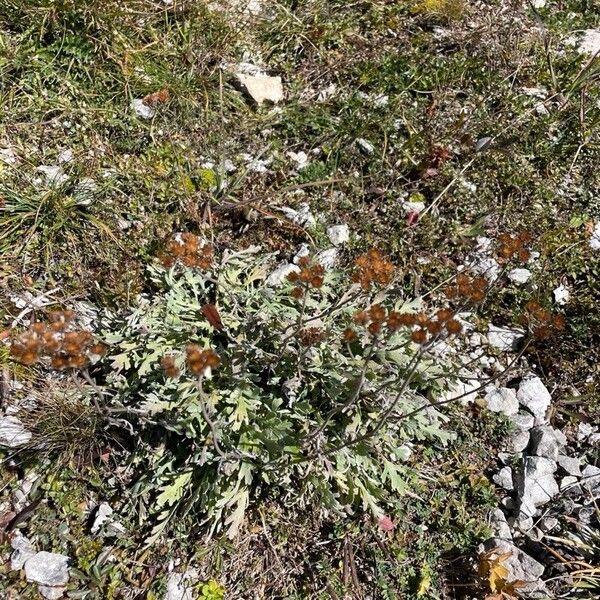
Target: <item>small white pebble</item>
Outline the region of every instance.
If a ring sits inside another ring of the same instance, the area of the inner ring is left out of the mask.
[[[52,186],[60,186],[68,180],[68,176],[64,172],[60,166],[52,166],[42,165],[37,167],[36,171],[43,173],[45,175],[47,183]]]
[[[283,284],[289,274],[293,272],[300,272],[300,269],[297,265],[288,263],[283,263],[272,272],[269,276],[266,281],[267,286],[275,287]]]
[[[590,246],[593,250],[600,250],[600,220],[595,225],[589,242]]]
[[[18,162],[18,158],[14,152],[11,148],[0,148],[0,161],[12,166]]]
[[[372,154],[374,151],[374,146],[368,141],[363,138],[359,138],[355,141],[361,150],[362,151],[367,154]]]
[[[332,248],[321,252],[316,256],[316,261],[326,269],[330,269],[334,267],[337,262],[338,252],[336,248]]]
[[[305,168],[310,165],[306,152],[301,151],[297,153],[291,151],[286,154],[292,161],[296,163],[296,167],[299,171]]]
[[[531,278],[532,274],[528,269],[520,268],[516,268],[511,270],[508,274],[508,278],[515,283],[520,285],[524,284]]]
[[[331,242],[334,246],[338,246],[348,242],[349,240],[349,230],[348,225],[344,224],[332,226],[327,229],[327,234]]]
[[[72,161],[74,157],[73,151],[70,149],[66,149],[60,153],[57,158],[58,163],[60,164],[64,164],[68,163]]]
[[[568,289],[565,285],[561,284],[557,288],[553,290],[553,293],[556,304],[560,305],[564,305],[568,303],[570,299],[570,293]]]
[[[143,119],[150,119],[154,116],[155,112],[153,108],[149,106],[141,99],[134,99],[131,104],[134,111],[137,116]]]

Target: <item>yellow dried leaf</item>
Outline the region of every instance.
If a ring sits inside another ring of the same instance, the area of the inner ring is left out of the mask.
[[[508,570],[502,564],[496,563],[491,567],[488,579],[489,581],[490,589],[494,592],[502,591],[506,585],[506,579],[508,575]]]
[[[499,592],[503,591],[507,584],[507,578],[509,574],[508,570],[502,563],[511,556],[511,552],[508,552],[494,556],[497,552],[497,548],[480,556],[479,565],[479,572],[480,576],[488,578],[489,585],[492,592]]]

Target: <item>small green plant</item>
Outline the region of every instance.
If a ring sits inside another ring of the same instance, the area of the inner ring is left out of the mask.
[[[225,590],[216,580],[211,580],[206,583],[202,584],[200,588],[200,600],[222,600],[225,596]]]

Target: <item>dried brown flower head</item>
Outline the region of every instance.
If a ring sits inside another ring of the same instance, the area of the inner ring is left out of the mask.
[[[175,358],[173,355],[164,355],[161,360],[161,366],[166,376],[170,378],[175,378],[179,376],[180,372],[176,365]]]
[[[198,375],[205,375],[211,370],[218,367],[221,362],[220,357],[211,349],[203,349],[197,345],[193,344],[186,347],[186,360],[188,367],[193,374]]]
[[[378,321],[372,321],[368,326],[368,331],[373,335],[378,335],[381,331],[382,327],[382,323]]]
[[[443,323],[439,321],[435,320],[431,320],[426,324],[426,328],[429,333],[433,335],[436,335],[440,333],[443,327]]]
[[[554,314],[549,310],[542,307],[538,302],[531,301],[526,304],[526,310],[523,319],[537,340],[544,340],[565,329],[566,324],[566,320],[564,316],[560,314]]]
[[[353,276],[353,281],[359,284],[363,290],[369,291],[373,284],[386,285],[390,283],[394,275],[394,267],[392,263],[387,260],[379,250],[375,249],[371,249],[365,254],[358,257],[355,262],[355,270]]]
[[[325,338],[325,332],[321,329],[317,327],[312,327],[303,329],[298,332],[298,338],[300,342],[303,346],[308,347],[312,346],[321,341]]]
[[[212,246],[191,233],[178,233],[167,244],[161,259],[163,266],[170,268],[178,261],[185,266],[199,268],[207,271],[211,267],[214,255]]]
[[[355,323],[361,325],[365,325],[369,320],[369,316],[367,312],[368,311],[361,310],[356,312],[355,312],[353,316],[353,319]]]
[[[425,330],[421,329],[415,329],[411,334],[411,340],[416,343],[418,344],[422,344],[426,342],[427,340],[427,334]]]
[[[485,298],[485,293],[488,287],[488,283],[484,276],[472,276],[464,272],[457,273],[454,283],[446,288],[445,293],[448,298],[452,299],[461,300],[474,303],[481,303]]]
[[[531,255],[530,251],[527,247],[531,241],[531,235],[525,231],[521,231],[521,232],[513,236],[507,233],[501,234],[498,238],[498,254],[500,258],[507,260],[515,258],[524,263],[528,261]]]
[[[299,272],[291,272],[286,278],[297,286],[292,289],[292,296],[298,299],[303,297],[305,292],[310,288],[319,289],[323,286],[325,269],[321,264],[312,261],[309,256],[304,256],[299,259],[298,264],[301,267]]]
[[[449,334],[454,335],[460,334],[462,331],[462,326],[460,322],[455,319],[451,319],[447,321],[446,320],[445,327]]]
[[[351,343],[357,340],[358,336],[356,331],[350,327],[345,329],[342,335],[342,338],[343,342],[347,343]]]
[[[379,304],[373,304],[369,310],[369,316],[372,322],[383,322],[386,318],[386,311],[384,307]]]
[[[445,322],[449,320],[453,317],[453,312],[446,308],[442,309],[441,309],[436,312],[436,316],[437,320],[441,322]]]
[[[94,357],[99,357],[105,354],[107,348],[104,344],[94,341],[93,335],[88,331],[73,328],[73,320],[75,315],[73,311],[54,311],[49,314],[49,323],[38,322],[33,324],[13,340],[10,347],[10,355],[21,364],[30,365],[40,362],[45,362],[58,369],[73,368],[86,368]]]
[[[154,106],[168,102],[170,98],[170,94],[168,89],[162,88],[155,92],[148,94],[142,98],[143,102],[149,106]]]
[[[390,311],[387,318],[387,325],[390,331],[393,332],[397,331],[401,326],[405,325],[412,325],[412,323],[408,323],[406,317],[409,313],[400,313],[396,311]]]

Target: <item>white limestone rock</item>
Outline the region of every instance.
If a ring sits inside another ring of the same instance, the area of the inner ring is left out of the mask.
[[[572,487],[578,482],[578,477],[570,475],[561,479],[560,484],[560,488],[561,492],[571,488]]]
[[[115,519],[112,507],[108,503],[104,502],[98,506],[91,529],[91,534],[101,534],[106,537],[113,536],[123,536],[126,532],[125,527]]]
[[[169,575],[167,582],[167,591],[164,600],[194,600],[195,596],[194,591],[194,586],[198,578],[198,572],[194,569],[190,569],[183,573],[178,573],[174,572]]]
[[[308,156],[305,151],[295,152],[291,151],[286,154],[295,164],[295,168],[299,171],[306,168],[310,165],[310,160],[309,162]]]
[[[4,163],[7,165],[12,166],[16,165],[19,161],[18,157],[12,148],[0,148],[0,162]]]
[[[373,154],[374,150],[374,147],[372,143],[367,140],[363,138],[357,138],[356,143],[359,148],[363,153],[368,155]]]
[[[519,405],[515,390],[508,388],[493,388],[487,392],[485,398],[488,410],[494,412],[503,414],[508,416],[517,414],[519,410]]]
[[[318,253],[315,258],[316,262],[323,266],[326,269],[330,269],[334,267],[337,263],[338,255],[338,250],[335,248],[330,248],[332,249],[325,250]]]
[[[534,415],[536,425],[543,424],[546,422],[546,413],[551,401],[551,395],[538,376],[528,376],[520,383],[517,393],[517,397],[521,405],[528,409]]]
[[[494,551],[499,555],[506,554],[510,555],[502,561],[502,565],[508,570],[507,581],[521,581],[527,584],[523,590],[529,592],[543,588],[543,584],[540,580],[544,572],[544,566],[533,558],[518,548],[511,542],[501,538],[492,538],[480,546],[480,553]]]
[[[589,242],[590,247],[594,250],[600,250],[600,221],[597,221],[592,232]]]
[[[513,484],[512,467],[506,466],[501,469],[498,473],[494,474],[492,478],[495,483],[502,488],[508,491],[512,491],[514,488]]]
[[[337,87],[335,83],[332,83],[327,86],[319,91],[317,97],[317,102],[320,103],[325,102],[336,95]]]
[[[344,244],[348,242],[350,238],[349,233],[349,227],[345,223],[340,225],[330,226],[327,230],[327,234],[331,242],[335,246],[339,246]]]
[[[566,43],[571,46],[575,46],[578,52],[583,55],[589,55],[594,56],[600,53],[600,29],[587,29],[580,33],[572,36],[568,38]]]
[[[589,464],[582,470],[582,477],[581,482],[583,487],[596,499],[600,498],[600,468]]]
[[[490,516],[490,525],[492,529],[495,533],[495,536],[499,538],[510,540],[512,539],[512,534],[511,529],[503,512],[500,508],[496,508],[491,511]]]
[[[263,74],[249,74],[241,72],[237,72],[235,76],[238,83],[252,100],[259,106],[266,102],[277,104],[284,98],[284,93],[282,79],[278,76],[274,77]]]
[[[143,99],[133,99],[131,103],[132,108],[137,117],[146,120],[152,119],[155,115],[155,111],[152,107],[145,103]]]
[[[580,422],[578,425],[577,436],[577,440],[580,442],[584,442],[588,440],[594,434],[598,431],[596,427],[588,423],[584,422]]]
[[[22,569],[26,561],[33,557],[36,553],[36,551],[29,539],[18,532],[11,540],[11,545],[13,549],[11,556],[11,570],[18,570]]]
[[[280,209],[285,215],[289,219],[295,224],[309,229],[314,228],[316,224],[316,220],[310,209],[309,203],[301,203],[298,207],[298,209],[294,209],[290,207],[283,207]]]
[[[531,436],[530,440],[529,453],[533,455],[547,458],[555,462],[558,460],[559,452],[566,444],[566,438],[563,433],[553,427],[544,425],[535,427],[530,432]]]
[[[282,285],[285,281],[289,274],[294,272],[299,273],[300,269],[297,265],[285,262],[278,266],[268,277],[266,281],[266,285],[272,287],[276,287]]]
[[[557,466],[555,462],[547,458],[536,456],[526,456],[521,467],[515,474],[514,480],[515,486],[520,503],[520,510],[529,516],[534,516],[531,510],[543,505],[553,499],[559,492],[559,487],[554,475],[556,471]]]
[[[529,269],[521,268],[516,268],[511,270],[508,274],[508,278],[516,284],[521,285],[525,284],[532,277],[532,273]]]
[[[73,161],[74,157],[74,155],[73,151],[69,148],[68,148],[64,150],[58,155],[57,160],[59,164],[65,164]]]
[[[6,416],[0,418],[0,445],[9,448],[18,448],[24,446],[29,443],[32,437],[31,432],[26,429],[20,419],[14,416]]]
[[[449,385],[448,389],[441,393],[440,400],[449,402],[455,400],[465,405],[476,400],[478,396],[478,392],[476,390],[482,386],[477,380],[459,380]]]
[[[528,431],[534,427],[535,423],[535,417],[531,413],[522,411],[517,414],[511,417],[513,424],[520,429]]]
[[[74,188],[73,195],[76,199],[79,206],[87,206],[91,205],[98,192],[98,185],[95,180],[89,177],[85,177],[80,180]]]
[[[64,597],[65,590],[67,589],[63,586],[52,586],[38,585],[38,590],[43,598],[47,600],[59,600]]]
[[[506,449],[513,454],[523,452],[528,446],[530,442],[530,432],[526,430],[517,429],[519,430],[513,432],[507,441]]]
[[[488,328],[487,339],[490,345],[504,352],[510,352],[515,350],[520,340],[522,340],[524,336],[523,330],[500,327],[490,324]]]
[[[560,306],[566,305],[570,299],[570,294],[569,290],[565,285],[561,284],[561,285],[554,289],[553,292],[555,303]]]
[[[61,586],[66,584],[69,580],[69,557],[60,554],[43,551],[37,553],[25,562],[25,571],[26,577],[29,582],[34,582],[42,585],[53,586]]]
[[[41,173],[45,176],[46,182],[49,186],[59,186],[65,183],[68,179],[68,177],[60,166],[42,165],[37,167],[36,171]]]
[[[557,458],[557,463],[568,475],[578,477],[582,477],[581,466],[581,462],[580,458],[571,457],[563,455],[559,455]]]

